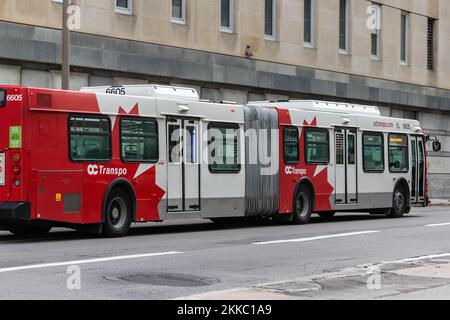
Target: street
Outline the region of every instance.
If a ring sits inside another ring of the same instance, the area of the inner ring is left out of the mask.
[[[194,220],[135,226],[126,238],[109,239],[91,235],[81,235],[66,229],[55,229],[45,237],[20,239],[6,232],[0,232],[0,299],[342,299],[450,298],[450,207],[413,208],[411,214],[401,219],[392,219],[360,213],[342,213],[328,220],[321,219],[315,216],[310,224],[301,226],[273,222],[247,223],[223,226],[206,220]],[[78,269],[80,278],[71,282]]]

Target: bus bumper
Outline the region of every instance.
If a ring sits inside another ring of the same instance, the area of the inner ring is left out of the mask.
[[[21,223],[25,223],[30,222],[30,203],[26,202],[0,202],[0,224],[4,225],[8,224]]]

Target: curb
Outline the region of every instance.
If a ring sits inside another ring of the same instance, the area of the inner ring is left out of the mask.
[[[450,202],[438,202],[434,203],[432,202],[428,205],[431,207],[450,207]]]

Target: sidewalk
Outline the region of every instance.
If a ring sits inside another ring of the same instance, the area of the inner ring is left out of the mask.
[[[442,199],[431,199],[430,202],[430,206],[450,206],[450,200]]]

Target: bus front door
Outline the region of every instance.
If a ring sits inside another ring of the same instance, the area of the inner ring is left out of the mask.
[[[335,203],[339,205],[358,204],[357,189],[357,148],[356,129],[341,128],[335,129]]]
[[[424,140],[422,136],[412,136],[411,139],[411,189],[411,203],[425,203],[425,148]]]
[[[167,212],[175,212],[200,211],[200,167],[199,156],[200,150],[199,145],[200,141],[199,132],[199,121],[179,118],[167,118],[167,146],[168,153],[167,157],[168,161],[167,186]]]

